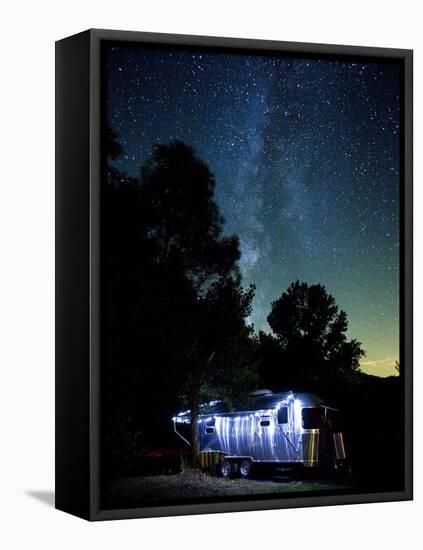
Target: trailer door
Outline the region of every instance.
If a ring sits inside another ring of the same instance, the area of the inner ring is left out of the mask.
[[[276,460],[283,463],[286,462],[290,463],[298,461],[298,437],[295,431],[294,407],[292,405],[280,406],[277,412],[277,429],[274,438],[274,452]]]
[[[274,460],[274,445],[275,423],[275,419],[269,415],[258,416],[257,428],[254,435],[253,454],[253,459],[259,461],[270,461]]]

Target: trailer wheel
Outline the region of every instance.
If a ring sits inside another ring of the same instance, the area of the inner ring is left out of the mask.
[[[234,477],[235,472],[234,463],[228,460],[224,460],[221,465],[221,474],[223,478],[230,478]]]
[[[246,479],[250,477],[251,471],[251,461],[247,460],[243,460],[240,464],[239,467],[239,471],[240,477]]]

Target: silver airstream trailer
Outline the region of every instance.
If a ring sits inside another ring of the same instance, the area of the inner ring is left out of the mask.
[[[274,393],[264,390],[254,393],[249,410],[229,411],[221,401],[216,401],[202,407],[204,413],[198,417],[200,453],[218,452],[221,457],[220,472],[225,477],[241,476],[248,477],[253,467],[266,464],[282,471],[305,469],[337,469],[346,465],[346,455],[342,433],[336,430],[335,425],[336,410],[328,406],[316,395],[309,393]],[[189,444],[188,440],[184,435],[184,425],[190,425],[190,411],[184,411],[173,417],[174,431]]]

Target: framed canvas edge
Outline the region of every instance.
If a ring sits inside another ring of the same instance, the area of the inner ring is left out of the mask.
[[[348,45],[282,41],[278,40],[268,40],[252,38],[240,38],[177,34],[159,33],[135,31],[125,31],[101,29],[90,29],[93,40],[98,42],[102,40],[150,43],[158,45],[183,46],[242,49],[285,52],[316,55],[356,56],[397,59],[403,59],[412,55],[413,50],[409,49],[359,46]]]
[[[94,29],[90,29],[90,229],[89,255],[90,315],[90,398],[90,521],[234,512],[253,511],[318,506],[325,506],[413,500],[413,376],[412,370],[413,350],[413,143],[413,50],[372,47],[303,43],[249,39]],[[101,509],[100,403],[100,190],[101,168],[100,141],[100,70],[101,44],[102,40],[137,42],[174,46],[227,48],[257,50],[317,55],[365,57],[403,61],[403,119],[404,123],[403,142],[403,216],[401,225],[403,253],[402,258],[402,279],[401,286],[403,306],[403,336],[404,348],[400,353],[404,375],[405,420],[404,477],[404,491],[303,497],[211,503],[167,505],[105,509]]]
[[[128,519],[175,516],[241,512],[248,512],[309,507],[328,507],[332,506],[407,501],[412,500],[412,495],[408,495],[405,491],[386,493],[373,493],[350,495],[310,496],[287,499],[256,500],[233,502],[167,505],[150,507],[121,508],[100,510],[92,520],[99,521],[118,519]]]

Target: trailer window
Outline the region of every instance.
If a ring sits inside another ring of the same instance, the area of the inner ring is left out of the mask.
[[[268,419],[262,419],[260,422],[260,426],[266,427],[270,426],[270,420]]]
[[[206,427],[205,432],[207,434],[209,434],[214,433],[215,429],[213,426],[208,426],[210,427]]]
[[[287,424],[288,422],[288,407],[280,407],[278,411],[278,424]]]
[[[319,429],[323,427],[323,410],[319,407],[311,407],[309,408],[304,408],[302,411],[303,429]]]

